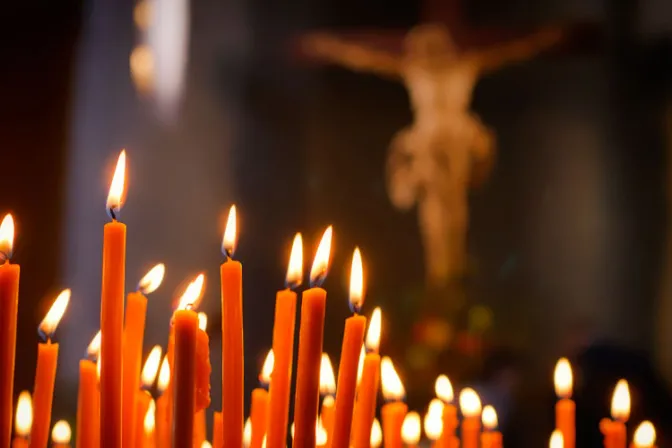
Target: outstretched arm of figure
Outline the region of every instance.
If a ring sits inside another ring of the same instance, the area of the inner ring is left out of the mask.
[[[311,56],[335,64],[341,65],[353,70],[363,72],[369,72],[388,77],[399,77],[401,73],[401,63],[400,59],[389,53],[346,41],[327,34],[320,33],[309,35],[302,39],[302,50]]]

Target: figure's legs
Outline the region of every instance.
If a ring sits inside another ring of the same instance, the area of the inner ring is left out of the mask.
[[[450,243],[450,216],[445,204],[439,194],[432,192],[428,192],[420,201],[418,210],[419,214],[419,225],[424,248],[425,260],[425,270],[429,287],[433,289],[439,289],[445,286],[449,280],[452,262],[449,251]]]
[[[446,202],[446,207],[449,218],[447,224],[447,231],[448,257],[450,261],[450,270],[449,272],[451,279],[458,279],[464,274],[467,263],[467,241],[468,219],[468,205],[466,195],[466,191],[461,191],[456,189],[448,192],[449,196]],[[463,190],[467,188],[467,185],[462,185]]]

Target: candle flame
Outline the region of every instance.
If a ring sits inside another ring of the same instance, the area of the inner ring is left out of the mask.
[[[290,433],[293,441],[294,438],[295,432],[295,424],[293,421],[290,427]]]
[[[357,246],[354,251],[351,267],[350,287],[349,302],[352,313],[360,313],[362,305],[364,301],[364,288],[363,267],[360,249]]]
[[[470,388],[466,388],[461,391],[459,399],[461,409],[462,413],[465,417],[478,417],[481,412],[481,402],[479,397],[475,390]]]
[[[154,432],[156,416],[155,415],[156,411],[156,407],[155,400],[151,399],[145,415],[143,423],[144,431],[146,435],[150,435]]]
[[[549,444],[549,448],[564,448],[564,438],[562,432],[559,430],[554,430],[551,436]]]
[[[324,426],[321,416],[318,416],[316,423],[316,431],[315,435],[316,435],[315,439],[317,447],[326,445],[328,441],[328,434]]]
[[[335,394],[336,390],[335,374],[329,357],[327,353],[322,353],[320,369],[320,375],[319,386],[320,394],[325,395],[331,395]]]
[[[151,293],[155,291],[161,284],[163,280],[165,273],[165,265],[162,263],[158,263],[141,279],[138,285],[138,291],[146,295]]]
[[[631,402],[628,384],[626,380],[622,379],[618,381],[618,382],[614,390],[611,406],[611,414],[613,419],[625,422],[629,419],[630,413]]]
[[[366,355],[366,351],[364,345],[362,345],[358,361],[357,376],[357,385],[358,387],[360,383],[362,378],[363,373],[364,363]]]
[[[442,434],[443,430],[443,425],[442,414],[432,410],[431,405],[429,409],[425,416],[423,424],[425,433],[427,436],[427,438],[434,442],[440,438]],[[439,406],[443,407],[443,403],[441,401]]]
[[[141,382],[143,387],[147,389],[151,388],[156,379],[161,361],[162,351],[161,346],[157,345],[152,348],[152,349],[143,367],[141,374]]]
[[[98,358],[96,362],[96,367],[97,379],[100,384],[101,372],[101,368],[102,358],[100,355],[100,350],[99,353]]]
[[[159,373],[157,387],[159,392],[162,393],[166,390],[169,385],[170,381],[171,374],[170,369],[170,365],[168,361],[168,354],[163,359]]]
[[[207,327],[208,319],[207,314],[204,312],[199,312],[198,315],[198,326],[201,331],[206,331]]]
[[[311,286],[320,286],[326,277],[328,272],[332,239],[333,229],[331,225],[325,230],[315,255],[310,275],[310,282]]]
[[[653,448],[655,444],[656,440],[656,431],[654,425],[649,421],[643,421],[637,428],[634,434],[634,448]]]
[[[449,403],[453,401],[454,397],[454,391],[451,383],[449,379],[446,375],[441,375],[436,379],[435,386],[435,392],[438,398],[444,402]]]
[[[267,442],[267,434],[264,434],[264,436],[262,440],[261,448],[266,448]]]
[[[4,260],[8,260],[12,257],[15,228],[13,217],[11,214],[7,214],[3,219],[0,225],[0,254]]]
[[[205,440],[202,443],[200,448],[212,448],[212,446],[209,441]],[[266,445],[265,444],[266,434],[264,437],[264,441],[262,444],[262,448]]]
[[[222,252],[226,257],[231,258],[235,252],[237,240],[237,220],[236,205],[231,205],[229,212],[226,227],[223,235],[222,244]]]
[[[16,434],[21,437],[26,438],[30,435],[33,420],[32,401],[30,392],[26,391],[22,391],[19,396],[16,409],[15,428]]]
[[[487,405],[483,408],[482,417],[482,421],[484,428],[488,431],[493,431],[497,428],[498,424],[498,419],[496,411],[493,406]]]
[[[121,209],[124,199],[125,193],[125,181],[126,159],[126,155],[125,150],[122,150],[118,158],[113,178],[110,187],[107,199],[106,207],[110,214],[112,219],[116,219],[115,214],[117,212]]]
[[[430,402],[428,406],[428,410],[427,413],[432,415],[436,415],[442,418],[443,413],[445,405],[443,401],[437,398],[433,398]]]
[[[566,358],[562,358],[557,361],[554,373],[554,382],[556,395],[561,398],[570,398],[572,394],[573,384],[573,376],[571,366],[569,362]]]
[[[68,422],[64,420],[60,420],[54,424],[52,431],[52,442],[55,444],[69,444],[71,440],[72,433],[71,432],[71,428]]]
[[[101,344],[101,331],[99,330],[91,341],[87,349],[87,356],[91,359],[96,359],[99,355]]]
[[[367,349],[372,352],[377,353],[379,349],[381,336],[382,320],[382,313],[380,307],[376,307],[373,312],[369,323],[369,327],[367,331],[365,344]]]
[[[188,285],[181,297],[178,305],[178,309],[188,309],[195,308],[200,301],[202,294],[205,277],[203,273],[201,273]]]
[[[416,445],[419,443],[421,436],[421,418],[417,412],[411,411],[405,417],[401,428],[403,442],[408,445]]]
[[[302,237],[300,233],[297,233],[294,238],[291,251],[286,278],[286,284],[287,288],[295,288],[301,285],[303,281],[303,248]]]
[[[262,366],[261,372],[259,376],[259,380],[263,385],[267,386],[271,383],[271,378],[274,366],[274,353],[272,349],[270,349],[266,357]]]
[[[248,417],[245,423],[243,433],[243,444],[245,448],[249,447],[251,443],[252,431],[252,426],[250,418]]]
[[[371,448],[379,448],[382,443],[382,438],[383,438],[381,425],[378,419],[374,418],[372,425],[370,438],[370,442]]]
[[[71,289],[64,289],[58,296],[45,317],[39,327],[39,331],[45,339],[51,339],[66,309],[70,299],[71,293]]]
[[[381,359],[381,374],[382,390],[383,396],[386,401],[400,401],[404,399],[405,395],[405,390],[400,378],[390,358],[386,356]]]
[[[325,408],[333,408],[335,405],[335,399],[333,395],[328,395],[326,396],[325,396],[322,402],[322,407]]]

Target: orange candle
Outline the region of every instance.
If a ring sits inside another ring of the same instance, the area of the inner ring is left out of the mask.
[[[462,448],[479,448],[479,438],[481,430],[481,403],[478,395],[472,388],[466,388],[461,391],[459,400],[462,413],[464,417],[462,424]]]
[[[70,448],[70,443],[72,434],[70,424],[63,420],[59,420],[61,421],[56,422],[53,428],[52,433],[52,448]]]
[[[402,439],[408,448],[417,448],[420,441],[421,435],[421,420],[419,414],[413,411],[407,414],[403,422],[402,427]]]
[[[293,446],[297,448],[314,448],[316,444],[314,426],[317,420],[317,410],[319,395],[320,358],[322,353],[324,322],[326,302],[326,291],[318,286],[326,277],[328,271],[330,250],[332,234],[332,226],[326,230],[318,247],[311,271],[311,288],[305,291],[302,296],[298,357],[297,378],[294,419],[296,429]]]
[[[625,424],[629,418],[630,412],[630,396],[628,383],[624,380],[620,380],[616,386],[612,397],[611,410],[613,421],[604,418],[600,423],[600,429],[604,436],[604,444],[605,448],[625,448],[627,445],[627,436]]]
[[[366,337],[366,348],[368,352],[363,359],[361,381],[358,389],[353,421],[353,430],[352,443],[355,448],[369,448],[372,424],[375,416],[376,405],[380,374],[380,357],[378,353],[381,333],[381,312],[380,308],[375,308],[372,314]]]
[[[12,415],[13,409],[13,389],[16,343],[16,334],[18,303],[18,295],[20,268],[18,264],[10,264],[14,235],[14,223],[12,215],[8,214],[4,218],[0,227],[0,259],[4,259],[4,263],[0,267],[0,341],[3,341],[0,345],[0,446],[9,446],[11,438]]]
[[[223,448],[223,440],[222,431],[223,427],[222,412],[214,412],[213,419],[213,448]]]
[[[50,341],[68,304],[70,297],[70,290],[66,289],[60,293],[39,327],[39,332],[47,342],[38,344],[38,354],[33,395],[33,423],[31,431],[31,448],[46,448],[49,438],[54,386],[57,366],[58,350],[59,346]]]
[[[194,420],[194,447],[200,447],[206,440],[206,414],[205,409],[201,409],[195,413]]]
[[[101,300],[101,376],[100,380],[101,398],[100,426],[101,430],[101,448],[120,448],[122,433],[122,355],[126,244],[126,226],[116,220],[116,216],[121,207],[124,194],[125,151],[122,151],[118,160],[106,205],[113,222],[105,224],[104,231]]]
[[[573,384],[573,377],[570,362],[565,358],[561,358],[556,365],[554,376],[554,382],[556,394],[559,399],[555,406],[556,424],[556,429],[560,430],[563,434],[564,448],[575,448],[575,403],[571,399]]]
[[[30,434],[31,430],[33,414],[32,411],[32,401],[30,393],[27,390],[20,393],[17,404],[15,423],[15,437],[12,443],[12,448],[29,448],[29,442],[28,438]]]
[[[456,406],[452,403],[454,399],[454,393],[452,385],[449,379],[446,375],[440,375],[435,382],[435,392],[437,396],[443,404],[442,409],[442,431],[440,439],[440,445],[445,448],[449,448],[452,440],[455,436],[455,432],[458,425],[457,410]]]
[[[135,401],[140,384],[141,361],[145,327],[147,304],[146,294],[153,292],[161,284],[165,271],[164,264],[157,264],[142,279],[138,286],[138,290],[127,295],[123,334],[123,373],[122,384],[123,424],[122,445],[126,448],[133,448],[134,440],[138,440],[138,433],[142,434],[142,426],[144,415],[137,415],[136,410],[138,406]]]
[[[91,342],[87,350],[88,359],[84,359],[80,361],[79,370],[79,385],[78,394],[76,446],[80,447],[96,446],[100,446],[100,421],[99,417],[100,407],[100,395],[98,387],[98,374],[96,360],[99,354],[101,333],[100,330]]]
[[[155,426],[156,420],[156,406],[155,401],[151,399],[143,420],[144,438],[142,442],[142,448],[153,448],[157,447],[156,440]]]
[[[233,205],[230,210],[222,245],[226,260],[220,267],[221,288],[222,338],[222,411],[224,424],[223,437],[225,447],[242,447],[242,434],[244,422],[244,359],[242,289],[242,264],[232,259],[236,243],[236,209]]]
[[[161,347],[157,345],[151,351],[144,365],[141,375],[141,383],[143,390],[136,390],[136,396],[134,400],[136,407],[134,414],[137,418],[137,421],[131,423],[135,432],[134,437],[132,442],[134,447],[142,448],[146,437],[144,423],[145,418],[151,403],[153,400],[148,390],[151,388],[155,381],[161,361],[162,351]]]
[[[170,439],[171,427],[168,420],[169,416],[169,410],[170,402],[168,399],[167,391],[170,381],[170,365],[168,361],[168,354],[163,359],[161,366],[157,386],[158,391],[160,395],[156,402],[155,425],[155,433],[156,443],[158,447],[166,447],[170,446]]]
[[[271,381],[271,376],[274,366],[274,351],[270,350],[264,362],[259,378],[261,387],[255,388],[252,392],[250,413],[251,427],[250,448],[261,448],[267,429],[268,413],[269,393],[267,389],[268,385]]]
[[[632,448],[655,448],[656,437],[656,433],[655,428],[650,421],[643,421],[637,428],[634,434]]]
[[[334,421],[332,431],[333,437],[329,439],[331,448],[348,448],[350,443],[352,421],[357,383],[357,373],[361,347],[363,342],[366,325],[366,317],[357,314],[360,312],[364,297],[363,269],[361,255],[359,248],[355,248],[351,268],[350,293],[350,305],[354,315],[346,320],[343,339],[339,368]]]
[[[269,398],[269,416],[267,432],[267,448],[285,448],[286,444],[289,406],[293,360],[296,302],[296,293],[291,290],[302,284],[303,261],[301,233],[297,233],[293,243],[286,278],[287,289],[277,292],[276,297],[273,333],[273,349],[274,356],[273,379],[270,385]]]
[[[401,430],[407,411],[407,406],[403,401],[405,394],[405,390],[390,358],[384,356],[381,361],[381,376],[383,395],[386,403],[381,409],[383,440],[385,448],[402,448],[402,443]]]
[[[481,436],[481,448],[502,448],[502,433],[496,430],[498,424],[498,420],[496,412],[492,406],[488,405],[483,408],[482,419],[483,426],[485,430]]]

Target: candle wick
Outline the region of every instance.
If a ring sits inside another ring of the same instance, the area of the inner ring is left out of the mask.
[[[110,207],[108,210],[108,214],[113,221],[117,221],[117,215],[115,211],[114,207]]]
[[[6,265],[7,262],[8,263],[11,257],[11,253],[10,251],[6,251],[2,250],[4,251],[0,251],[0,256]]]

